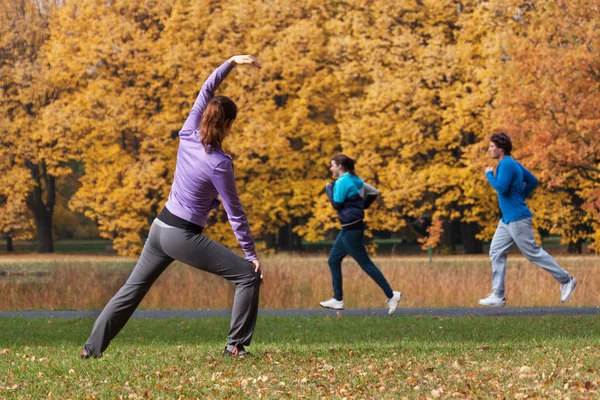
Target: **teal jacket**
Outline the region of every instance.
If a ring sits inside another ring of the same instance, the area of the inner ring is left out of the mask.
[[[338,216],[343,230],[364,229],[364,210],[368,208],[378,196],[378,192],[373,186],[366,184],[357,176],[347,173],[345,173],[338,178],[334,184],[328,183],[326,187],[326,192],[333,207],[338,211]]]

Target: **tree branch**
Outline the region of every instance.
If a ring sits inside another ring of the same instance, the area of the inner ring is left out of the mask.
[[[38,165],[34,163],[27,159],[25,162],[26,167],[30,170],[31,176],[35,183],[35,184],[32,190],[29,194],[26,201],[28,207],[35,213],[39,208],[43,206],[41,199],[42,198],[41,189],[40,174]]]
[[[552,117],[552,119],[557,126],[562,127],[562,126],[557,119],[554,111],[553,110],[549,110],[550,113]]]
[[[588,65],[588,69],[592,77],[592,78],[598,82],[600,82],[600,73],[594,69],[592,65]]]
[[[45,183],[46,193],[46,202],[45,207],[47,211],[53,210],[55,203],[55,177],[47,172],[47,168],[46,164],[43,160],[41,164],[42,177]]]

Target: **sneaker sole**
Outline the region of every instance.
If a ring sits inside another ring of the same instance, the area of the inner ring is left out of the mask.
[[[563,300],[560,301],[563,303],[564,303],[569,300],[571,296],[572,296],[574,292],[576,287],[577,287],[578,281],[576,280],[574,280],[573,286],[573,290],[572,288],[571,292],[567,298]]]
[[[498,308],[505,307],[506,303],[487,304],[481,303],[483,302],[478,302],[478,304],[483,306],[490,307]]]
[[[344,310],[344,308],[337,308],[324,306],[320,304],[321,307],[326,309],[339,310],[337,311],[341,310]]]

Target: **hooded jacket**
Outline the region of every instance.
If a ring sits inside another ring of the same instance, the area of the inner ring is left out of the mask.
[[[347,230],[364,229],[364,210],[368,208],[378,196],[379,192],[372,186],[364,183],[361,178],[346,172],[338,178],[334,184],[328,183],[326,186],[326,193],[333,207],[337,210],[342,229]]]

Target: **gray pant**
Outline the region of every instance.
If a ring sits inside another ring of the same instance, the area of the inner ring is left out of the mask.
[[[148,239],[137,263],[127,281],[105,307],[94,324],[91,334],[84,347],[90,353],[100,356],[123,327],[131,316],[157,278],[175,259],[194,267],[223,277],[237,285],[233,301],[231,323],[227,343],[231,345],[249,345],[251,340],[257,318],[260,281],[260,273],[256,273],[253,265],[227,248],[202,235],[170,226],[156,219],[151,227]]]
[[[529,261],[549,272],[560,284],[569,282],[569,274],[557,264],[553,257],[547,253],[544,249],[535,242],[532,226],[532,218],[526,218],[506,224],[500,221],[491,243],[489,255],[492,261],[492,288],[494,293],[503,296],[505,291],[505,282],[507,254],[513,243],[516,243],[519,249]]]

